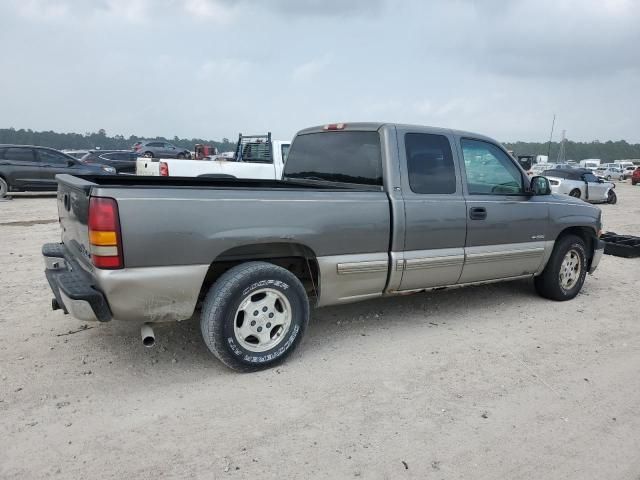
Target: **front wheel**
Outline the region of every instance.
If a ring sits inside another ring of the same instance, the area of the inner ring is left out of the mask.
[[[572,197],[576,198],[580,198],[581,197],[581,193],[579,189],[574,189],[568,194]]]
[[[573,235],[566,235],[557,240],[547,265],[541,274],[534,279],[536,291],[543,297],[558,301],[572,300],[580,291],[584,283],[587,272],[587,258],[585,242],[580,237]]]
[[[154,157],[153,153],[148,151],[149,152],[146,152],[142,155],[146,158],[152,158]]]
[[[616,204],[617,202],[617,197],[616,193],[612,190],[611,190],[608,192],[607,201],[608,204]]]
[[[266,262],[249,262],[237,266],[224,273],[212,286],[206,297],[200,321],[203,338],[210,351],[227,366],[235,370],[246,372],[261,370],[278,364],[291,354],[301,340],[309,321],[309,302],[304,287],[298,278],[286,269]]]

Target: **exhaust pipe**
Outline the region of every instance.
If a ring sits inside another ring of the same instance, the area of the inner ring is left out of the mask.
[[[150,323],[144,323],[141,328],[141,334],[142,342],[145,347],[150,348],[155,345],[155,336],[154,331]]]

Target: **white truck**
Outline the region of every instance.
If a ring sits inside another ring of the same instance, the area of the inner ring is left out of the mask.
[[[136,174],[143,176],[165,176],[198,177],[206,176],[251,179],[280,179],[290,144],[290,141],[279,141],[271,140],[271,134],[263,135],[254,135],[244,136],[240,134],[234,157],[218,156],[208,160],[164,159],[138,158],[136,166]]]
[[[599,159],[583,159],[585,160],[581,160],[579,164],[581,168],[586,168],[591,170],[594,171],[600,166],[601,160]]]

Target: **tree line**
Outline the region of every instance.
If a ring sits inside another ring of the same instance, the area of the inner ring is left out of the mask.
[[[640,159],[640,144],[630,144],[624,140],[600,142],[601,141],[583,142],[574,142],[569,140],[565,140],[565,160],[573,160],[577,161],[589,158],[594,158],[609,161],[628,159]],[[558,159],[558,155],[560,147],[560,142],[546,142],[542,143],[530,142],[520,142],[503,144],[508,149],[513,151],[517,155],[549,155],[549,161],[554,162]]]
[[[34,131],[30,129],[20,129],[9,128],[0,130],[0,144],[17,144],[36,145],[59,149],[130,149],[135,142],[146,140],[167,141],[179,147],[192,150],[195,144],[212,145],[217,147],[219,152],[235,150],[235,143],[226,138],[219,140],[210,140],[198,138],[180,138],[176,136],[170,139],[163,137],[141,137],[133,135],[126,137],[122,135],[108,136],[103,128],[97,132],[77,133],[61,133],[50,131]],[[565,139],[565,160],[580,160],[588,158],[598,158],[604,161],[611,161],[621,159],[640,159],[640,144],[631,144],[623,140],[602,142],[598,141],[586,142],[576,142]],[[553,162],[557,159],[560,142],[523,142],[519,141],[503,143],[505,147],[518,155],[549,155],[549,160]]]
[[[0,144],[10,144],[35,145],[59,149],[85,150],[98,148],[103,149],[130,149],[138,141],[152,140],[169,142],[178,147],[193,150],[195,144],[212,145],[217,147],[219,152],[235,150],[235,143],[226,138],[219,140],[212,140],[197,138],[186,139],[175,136],[171,139],[162,137],[141,137],[134,135],[127,137],[120,135],[108,136],[103,128],[96,132],[88,132],[84,134],[74,133],[61,133],[50,131],[34,131],[30,129],[20,129],[8,128],[0,130]]]

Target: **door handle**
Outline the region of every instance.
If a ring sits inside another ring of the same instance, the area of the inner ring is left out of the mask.
[[[469,209],[469,215],[470,219],[475,220],[482,220],[486,219],[487,215],[486,209],[483,207],[474,207]]]

